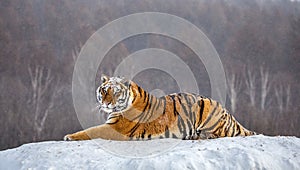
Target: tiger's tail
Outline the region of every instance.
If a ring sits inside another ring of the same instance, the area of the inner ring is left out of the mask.
[[[249,129],[244,129],[245,136],[248,136],[257,135],[259,134],[253,131],[247,130]]]

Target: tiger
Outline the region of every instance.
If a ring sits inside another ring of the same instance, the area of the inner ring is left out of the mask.
[[[99,138],[110,140],[145,140],[165,138],[175,138],[188,140],[213,139],[223,137],[245,136],[256,135],[256,133],[245,128],[218,102],[210,98],[189,93],[176,93],[163,96],[158,98],[146,91],[134,82],[130,80],[120,77],[110,77],[102,74],[101,79],[102,84],[96,89],[96,97],[99,104],[99,108],[108,114],[107,120],[104,124],[86,129],[75,133],[66,135],[63,139],[67,141],[80,140],[87,140]]]

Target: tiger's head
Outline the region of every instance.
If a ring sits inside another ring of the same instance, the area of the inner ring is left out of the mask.
[[[117,77],[110,77],[103,75],[102,75],[101,79],[102,83],[97,89],[96,91],[97,99],[100,104],[101,109],[106,112],[108,113],[115,112],[120,112],[126,109],[130,106],[131,102],[130,97],[130,89],[129,87],[130,81],[123,78]]]

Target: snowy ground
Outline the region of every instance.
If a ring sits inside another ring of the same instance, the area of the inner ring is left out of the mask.
[[[284,169],[288,170],[293,169],[300,169],[300,138],[292,137],[270,137],[259,135],[248,137],[222,138],[218,139],[197,141],[184,141],[172,139],[166,139],[146,141],[135,141],[125,142],[100,140],[72,142],[53,141],[27,144],[17,148],[3,151],[0,151],[0,169],[131,169],[228,169]]]

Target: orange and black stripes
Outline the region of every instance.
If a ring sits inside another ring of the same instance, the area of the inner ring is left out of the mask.
[[[128,104],[128,108],[121,112],[123,116],[112,116],[111,119],[118,119],[118,121],[110,121],[115,123],[110,124],[114,129],[133,140],[160,138],[167,138],[171,137],[173,138],[190,139],[213,138],[221,137],[246,136],[256,134],[253,132],[249,131],[237,122],[232,115],[227,112],[220,104],[220,103],[205,97],[187,93],[172,94],[157,98],[150,94],[133,82],[130,82],[129,89],[129,95],[132,99],[131,104]]]

